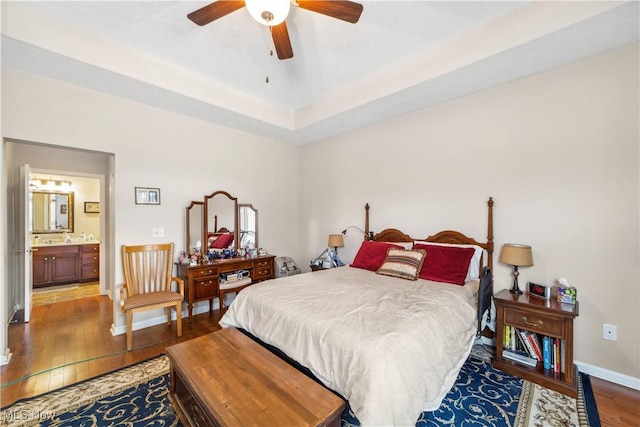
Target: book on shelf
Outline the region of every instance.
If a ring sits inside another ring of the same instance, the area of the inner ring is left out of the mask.
[[[547,336],[543,336],[543,366],[545,370],[551,369],[551,338]]]
[[[555,358],[554,363],[555,361],[554,368],[555,372],[557,373],[561,372],[561,360],[560,351],[561,347],[559,338],[555,338],[554,341]]]
[[[529,356],[524,352],[515,351],[504,349],[502,353],[502,357],[531,367],[535,367],[538,361],[536,359]]]
[[[538,337],[536,333],[532,332],[528,332],[527,334],[527,338],[528,338],[535,355],[538,360],[543,360],[543,357]]]
[[[525,330],[519,330],[519,332],[524,342],[526,351],[528,352],[529,356],[538,360],[540,360],[537,355],[537,354],[534,349],[531,341],[529,337],[530,334],[531,333]]]

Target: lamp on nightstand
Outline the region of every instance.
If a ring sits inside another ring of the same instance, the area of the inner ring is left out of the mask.
[[[518,267],[524,267],[533,266],[531,246],[519,244],[508,243],[503,245],[500,256],[500,262],[513,266],[514,268],[513,274],[514,278],[513,288],[509,292],[516,294],[522,294],[522,292],[519,288],[518,283],[518,275],[519,277]]]
[[[328,241],[328,246],[334,248],[334,257],[333,262],[336,267],[345,265],[338,257],[338,252],[337,247],[344,247],[344,242],[342,234],[330,234]]]

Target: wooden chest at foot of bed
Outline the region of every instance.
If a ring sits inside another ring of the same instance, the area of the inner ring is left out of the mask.
[[[228,328],[204,336],[168,347],[166,352],[171,362],[171,399],[183,424],[188,425],[239,426],[245,425],[339,426],[345,403],[341,398],[317,383],[233,328]]]

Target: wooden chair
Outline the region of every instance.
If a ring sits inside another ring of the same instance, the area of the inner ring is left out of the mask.
[[[177,319],[176,323],[178,337],[182,336],[182,304],[184,297],[184,283],[183,279],[172,276],[173,262],[173,242],[164,244],[158,244],[127,246],[122,245],[123,268],[125,277],[125,284],[120,288],[121,298],[121,307],[126,315],[127,350],[132,350],[132,334],[133,314],[142,311],[166,307],[168,325],[171,325],[171,308],[176,309]],[[177,290],[172,290],[172,282],[177,284]]]

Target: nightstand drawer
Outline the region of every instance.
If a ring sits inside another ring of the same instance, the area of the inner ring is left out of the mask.
[[[216,297],[218,292],[217,291],[218,277],[210,277],[206,278],[198,279],[194,280],[194,294],[195,300],[205,299],[210,298]]]
[[[545,316],[539,315],[531,311],[522,311],[511,308],[505,308],[505,324],[547,335],[559,337],[563,337],[564,319],[554,318],[548,315]]]

